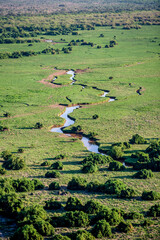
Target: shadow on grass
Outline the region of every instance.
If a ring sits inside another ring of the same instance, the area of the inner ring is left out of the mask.
[[[77,174],[81,172],[80,170],[62,170],[61,173],[64,174]]]
[[[42,160],[55,160],[55,158],[45,158]],[[58,159],[57,160],[58,162]]]
[[[63,162],[63,165],[77,165],[81,164],[81,161],[70,161],[66,162]]]

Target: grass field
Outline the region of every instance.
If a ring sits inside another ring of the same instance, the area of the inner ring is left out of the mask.
[[[109,147],[113,142],[128,141],[133,134],[137,133],[150,140],[159,138],[160,125],[159,102],[159,95],[160,89],[159,80],[160,74],[159,69],[160,43],[159,26],[143,26],[142,29],[123,30],[120,26],[113,29],[109,27],[98,27],[92,31],[79,31],[79,36],[65,35],[66,43],[59,43],[54,45],[45,42],[35,43],[30,47],[26,44],[6,44],[0,45],[0,52],[10,52],[24,50],[40,51],[47,47],[63,49],[72,40],[82,39],[93,42],[95,46],[74,46],[70,54],[59,53],[55,55],[43,54],[31,57],[24,57],[17,59],[0,59],[0,124],[8,127],[10,131],[0,132],[0,152],[7,149],[17,154],[18,147],[25,148],[22,156],[26,159],[27,166],[25,170],[15,171],[11,170],[4,176],[16,178],[20,177],[39,178],[47,187],[54,179],[43,178],[48,169],[39,165],[47,159],[53,163],[53,158],[60,153],[65,153],[68,157],[62,161],[64,165],[59,182],[61,186],[65,189],[68,182],[73,176],[82,176],[88,181],[97,180],[103,183],[108,179],[120,179],[129,186],[137,189],[137,197],[131,200],[118,199],[114,196],[77,191],[70,191],[63,197],[56,192],[46,190],[29,193],[23,193],[24,200],[27,205],[31,202],[42,203],[51,196],[65,204],[68,197],[72,195],[80,198],[84,202],[93,198],[110,207],[119,207],[127,211],[145,212],[154,203],[150,201],[141,201],[140,196],[144,190],[154,190],[160,192],[160,176],[158,172],[154,172],[154,179],[140,180],[130,178],[136,172],[129,167],[126,171],[116,172],[108,171],[105,164],[98,173],[90,174],[82,174],[80,161],[89,153],[78,139],[55,133],[50,132],[51,126],[60,126],[65,122],[60,116],[67,104],[88,103],[81,108],[73,112],[71,116],[76,119],[74,126],[81,125],[84,135],[94,131],[99,145],[103,148]],[[135,232],[130,235],[116,234],[113,239],[158,239],[157,219],[153,228],[144,229],[136,228]],[[57,75],[60,70],[80,69],[85,71],[75,74],[76,83],[70,86],[70,75],[59,75],[56,81],[61,87],[54,88],[43,84],[39,81],[46,78],[51,74]],[[133,145],[131,149],[125,152],[125,156],[129,156],[136,150],[143,150],[149,145]],[[118,43],[114,48],[104,48],[115,36]],[[105,99],[100,97],[104,92],[91,87],[110,91]],[[41,129],[33,129],[36,122],[41,122],[45,126]],[[48,37],[58,43],[63,36]],[[108,96],[116,97],[116,101],[108,103]],[[6,112],[11,113],[11,118],[6,118],[2,115]],[[94,114],[98,114],[99,118],[95,120],[91,118]],[[141,86],[142,90],[141,95],[136,92]],[[98,37],[103,32],[104,37]],[[97,45],[103,47],[97,50]],[[82,90],[82,85],[88,85]],[[71,99],[70,103],[67,98]]]

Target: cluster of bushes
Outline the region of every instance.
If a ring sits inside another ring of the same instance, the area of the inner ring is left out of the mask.
[[[40,190],[44,188],[44,186],[40,180],[36,179],[31,180],[27,178],[15,179],[10,179],[12,178],[2,179],[4,178],[0,179],[0,191],[3,192],[9,193],[12,192],[27,192],[36,190]]]
[[[105,46],[105,48],[115,47],[113,46],[118,45],[117,41],[116,40],[111,40],[108,45],[107,43]]]
[[[0,125],[0,132],[8,131],[9,130],[7,126]]]
[[[18,156],[13,155],[7,160],[5,160],[2,166],[4,168],[8,170],[18,170],[22,169],[26,166],[25,161],[24,159]]]
[[[54,163],[50,166],[50,169],[62,170],[63,168],[63,163],[59,161],[58,161]]]
[[[47,171],[45,175],[45,178],[59,178],[60,176],[60,172],[56,171],[52,170],[54,171]]]
[[[140,25],[124,25],[123,28],[124,30],[137,29],[137,30],[142,28],[141,27]]]
[[[114,162],[110,162],[109,165],[108,170],[115,171],[122,171],[126,169],[124,165],[120,162],[116,161],[112,161]]]
[[[54,160],[66,159],[65,158],[67,157],[66,154],[60,154],[56,156],[55,155]]]
[[[133,178],[141,179],[145,179],[152,178],[154,176],[152,171],[151,170],[143,169],[137,172],[133,175]]]
[[[160,198],[160,193],[159,193],[155,191],[145,191],[142,193],[142,197],[140,197],[144,200],[159,200]]]
[[[26,43],[32,43],[36,42],[36,43],[41,41],[37,39],[22,39],[10,38],[6,38],[0,37],[0,44],[12,44],[17,43],[15,44]]]
[[[147,142],[147,140],[146,140],[141,136],[138,134],[134,134],[136,135],[133,135],[131,139],[128,141],[132,144],[146,144]]]

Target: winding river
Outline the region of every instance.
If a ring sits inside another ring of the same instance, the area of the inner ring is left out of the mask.
[[[69,115],[71,113],[75,110],[80,108],[81,106],[79,105],[75,105],[77,106],[67,107],[65,111],[60,117],[66,120],[63,126],[61,127],[55,127],[51,129],[51,132],[61,133],[65,133],[63,131],[63,129],[72,125],[76,122],[70,118]],[[82,135],[80,138],[84,145],[87,149],[87,150],[91,152],[96,153],[103,154],[98,151],[99,146],[95,143],[91,142],[90,139]],[[73,85],[75,81],[74,79],[75,75],[74,71],[71,70],[66,73],[72,75],[70,78],[72,81],[71,85]],[[103,97],[107,97],[105,96],[109,93],[108,91],[104,91],[104,93],[100,96]],[[111,98],[110,97],[109,102],[115,101],[115,98]],[[71,136],[70,134],[66,134],[65,132],[66,135]],[[79,138],[79,136],[77,133],[77,137]]]

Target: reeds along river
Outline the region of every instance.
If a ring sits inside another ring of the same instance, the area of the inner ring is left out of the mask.
[[[77,106],[67,107],[65,111],[60,117],[66,120],[63,126],[61,127],[52,128],[51,131],[52,132],[60,133],[64,133],[63,130],[63,129],[72,125],[76,122],[75,121],[69,117],[70,112],[71,113],[75,110],[80,108],[80,105],[75,105]],[[97,144],[95,143],[90,141],[90,139],[82,135],[80,138],[84,145],[87,149],[89,151],[95,153],[100,153],[98,149],[99,148]],[[72,75],[70,78],[72,81],[71,85],[73,85],[75,81],[74,79],[75,75],[74,71],[71,70],[66,73]],[[107,97],[105,96],[109,93],[105,91],[104,90],[104,94],[100,96],[103,97]],[[115,98],[111,98],[110,97],[109,102],[115,101]],[[78,139],[79,138],[79,134],[77,134]],[[66,135],[71,136],[70,134],[66,134]]]

